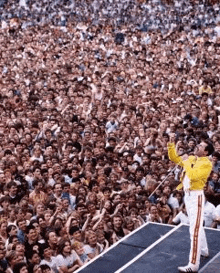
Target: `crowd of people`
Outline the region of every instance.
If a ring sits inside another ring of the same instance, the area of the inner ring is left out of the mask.
[[[171,224],[188,223],[183,191],[176,191],[182,170],[168,159],[167,145],[170,135],[175,133],[178,154],[185,158],[192,154],[196,144],[205,139],[211,139],[216,152],[211,156],[213,169],[205,191],[206,199],[204,225],[208,227],[220,228],[220,97],[219,93],[220,55],[220,10],[217,4],[206,1],[143,1],[139,0],[65,1],[5,1],[0,1],[1,26],[0,33],[1,56],[0,61],[0,112],[0,272],[61,273],[73,272],[129,233],[147,222],[167,223]]]

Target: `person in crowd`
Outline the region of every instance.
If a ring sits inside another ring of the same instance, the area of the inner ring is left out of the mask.
[[[84,244],[81,242],[74,242],[73,244],[73,248],[79,257],[82,263],[85,264],[89,261],[90,261],[89,256],[88,258],[88,254],[86,254],[84,248]]]
[[[179,213],[172,219],[172,224],[176,225],[181,224],[185,224],[189,225],[189,217],[188,217],[186,209],[185,204],[184,204],[181,209]]]
[[[113,232],[111,237],[112,243],[114,243],[121,239],[122,238],[126,235],[125,229],[123,227],[123,219],[121,215],[119,214],[115,214],[112,219]]]
[[[56,263],[58,271],[59,272],[63,273],[64,272],[72,272],[78,268],[83,265],[83,264],[78,256],[75,251],[71,250],[71,244],[69,240],[67,240],[61,239],[58,246],[58,251],[59,253],[56,258]]]
[[[21,262],[16,264],[15,265],[13,269],[13,273],[28,273],[28,267],[26,263],[25,262]]]
[[[49,245],[45,244],[43,247],[43,257],[40,262],[40,265],[47,265],[51,268],[52,272],[53,273],[57,273],[56,257],[54,256],[52,256],[52,251]]]
[[[151,222],[162,223],[162,219],[159,215],[159,213],[157,205],[153,204],[151,204],[150,211],[149,210],[149,215],[146,216],[146,222]]]
[[[93,231],[91,230],[87,232],[86,237],[87,244],[84,245],[84,250],[86,255],[87,254],[89,258],[90,259],[91,259],[98,255],[102,252],[103,252],[103,248],[101,244],[99,243],[98,242],[97,234]]]

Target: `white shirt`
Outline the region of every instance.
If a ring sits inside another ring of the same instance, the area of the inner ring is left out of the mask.
[[[51,257],[51,261],[44,260],[46,259],[41,260],[40,265],[45,265],[45,264],[49,266],[50,266],[50,269],[51,267],[53,273],[57,273],[58,271],[56,261],[56,257]]]
[[[117,130],[118,126],[118,124],[116,120],[113,124],[111,123],[113,122],[109,121],[106,123],[106,127],[107,133],[109,133]]]
[[[83,247],[85,252],[86,255],[87,253],[87,255],[91,253],[94,254],[96,250],[96,248],[92,248],[91,246],[87,244],[88,245],[86,245]],[[102,244],[97,243],[99,253],[101,253],[103,250],[102,246],[100,245]]]
[[[69,256],[65,257],[63,255],[59,254],[56,258],[56,262],[57,268],[62,267],[60,266],[72,267],[74,263],[77,259],[79,259],[78,255],[74,252],[72,252]]]
[[[140,185],[144,187],[145,187],[146,183],[146,179],[147,178],[143,177],[140,182]]]
[[[171,194],[169,198],[168,199],[167,203],[174,209],[179,208],[179,203],[176,197],[175,197]]]
[[[207,201],[205,202],[204,211],[204,226],[207,227],[211,227],[212,224],[214,220],[215,216],[215,206],[211,203]]]
[[[146,216],[146,222],[153,222],[162,223],[162,221],[161,217],[158,216],[157,220],[156,221],[152,221],[152,219],[151,214],[147,215]]]
[[[139,162],[141,166],[142,162],[142,157],[141,157],[136,154],[133,156],[133,160]]]
[[[214,217],[215,215],[215,219],[220,217],[220,205],[219,205],[215,208]],[[217,229],[220,229],[220,223],[217,224]]]
[[[172,222],[176,224],[181,224],[179,223],[183,224],[187,224],[187,225],[189,224],[189,220],[188,215],[187,215],[181,211],[173,218]]]

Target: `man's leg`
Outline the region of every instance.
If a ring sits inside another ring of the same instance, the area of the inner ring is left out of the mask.
[[[209,256],[209,252],[208,247],[206,236],[204,229],[204,227],[202,227],[201,232],[201,254],[202,256],[207,257]]]
[[[186,199],[190,223],[190,238],[191,244],[189,258],[189,262],[187,266],[177,268],[182,272],[190,272],[190,271],[187,270],[192,270],[191,272],[196,272],[198,271],[200,262],[201,246],[201,241],[204,230],[203,228],[203,224],[204,202],[204,196],[202,192],[201,193],[201,194],[197,192],[191,191],[189,197],[188,195]],[[204,240],[204,244],[205,246],[205,242]],[[207,242],[206,245],[207,247]]]

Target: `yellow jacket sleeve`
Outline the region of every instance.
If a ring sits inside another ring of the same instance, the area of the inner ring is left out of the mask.
[[[182,158],[178,155],[175,148],[175,144],[173,143],[168,143],[167,145],[168,151],[168,155],[170,160],[179,165],[182,167],[183,166],[183,162]]]

